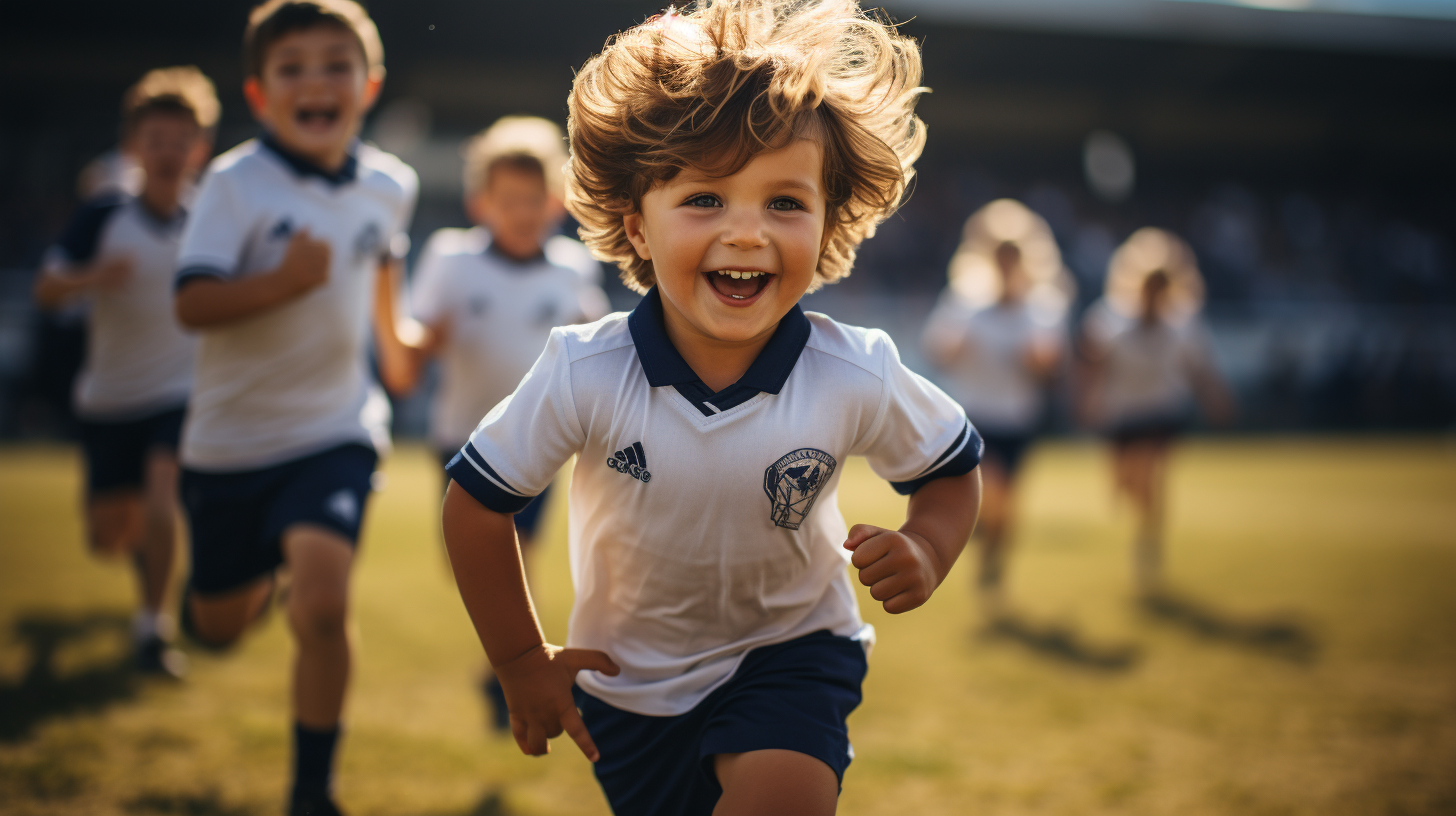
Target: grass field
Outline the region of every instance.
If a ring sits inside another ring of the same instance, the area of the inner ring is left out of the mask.
[[[996,634],[976,621],[966,561],[926,608],[892,620],[862,595],[866,615],[880,630],[862,705],[849,721],[858,756],[845,778],[841,814],[1304,814],[1364,816],[1456,813],[1456,442],[1434,439],[1245,440],[1188,444],[1174,463],[1169,558],[1181,601],[1150,611],[1131,602],[1127,547],[1131,520],[1112,506],[1102,451],[1069,442],[1038,448],[1027,465],[1014,587],[1024,623]],[[126,572],[84,556],[76,515],[76,454],[55,446],[0,448],[0,812],[8,814],[169,814],[239,816],[279,812],[288,763],[286,672],[290,644],[278,615],[229,657],[192,654],[193,674],[184,685],[138,684],[123,669],[131,589]],[[406,447],[388,461],[388,484],[372,505],[355,586],[359,657],[338,781],[341,801],[353,813],[410,816],[509,814],[606,814],[586,760],[564,739],[543,760],[519,756],[512,742],[485,733],[482,704],[473,691],[482,659],[446,570],[434,530],[437,483],[429,453]],[[570,597],[561,502],[548,522],[538,569],[538,595],[549,637],[561,641]],[[845,471],[840,500],[853,520],[895,526],[904,503],[856,460]]]

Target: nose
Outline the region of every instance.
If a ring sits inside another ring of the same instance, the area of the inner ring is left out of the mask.
[[[740,249],[749,249],[760,248],[768,244],[763,216],[753,208],[737,208],[730,211],[724,222],[720,240],[722,244]]]

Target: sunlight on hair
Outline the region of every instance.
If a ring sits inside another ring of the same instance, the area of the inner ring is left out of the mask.
[[[903,200],[925,141],[925,126],[912,112],[920,94],[921,62],[917,45],[887,22],[862,12],[853,0],[724,0],[698,3],[685,13],[674,8],[612,38],[578,73],[568,104],[571,157],[567,173],[567,206],[581,224],[580,236],[598,258],[619,265],[626,285],[643,292],[655,282],[651,262],[637,256],[626,236],[621,217],[636,210],[644,193],[689,166],[720,176],[734,173],[760,152],[782,148],[797,138],[811,138],[824,145],[827,238],[812,289],[848,275],[858,247]]]

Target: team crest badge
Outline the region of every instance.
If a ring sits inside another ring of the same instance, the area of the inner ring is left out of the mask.
[[[370,257],[381,253],[383,246],[381,231],[377,224],[371,222],[366,225],[356,237],[353,244],[354,262],[359,263]]]
[[[808,515],[823,487],[829,480],[837,465],[835,459],[825,452],[811,448],[802,448],[786,454],[766,469],[764,489],[771,501],[771,519],[775,525],[796,531]]]

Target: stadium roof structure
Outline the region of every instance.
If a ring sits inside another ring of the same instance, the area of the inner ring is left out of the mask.
[[[1456,0],[897,0],[889,5],[897,15],[913,15],[940,22],[1230,44],[1446,57],[1456,56]]]

